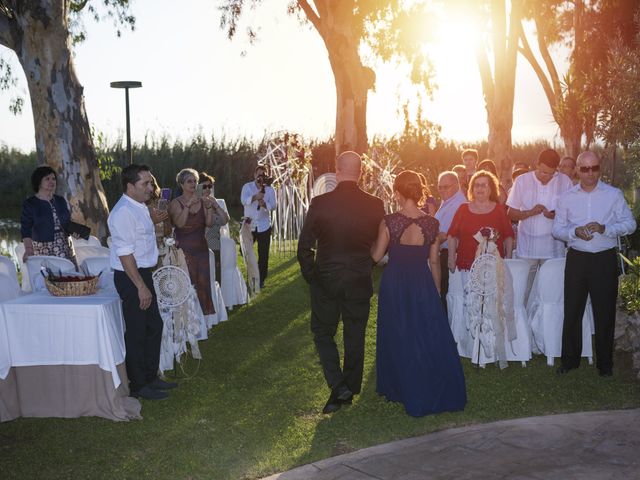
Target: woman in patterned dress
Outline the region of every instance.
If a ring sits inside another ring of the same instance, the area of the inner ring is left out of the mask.
[[[185,255],[191,281],[196,290],[203,313],[206,316],[215,314],[215,308],[212,301],[208,246],[205,237],[205,228],[213,225],[214,206],[213,199],[209,197],[199,198],[196,193],[199,177],[197,170],[189,168],[180,171],[175,179],[184,193],[170,202],[169,214],[175,228],[174,232],[178,247],[182,249]]]
[[[21,234],[25,250],[22,261],[26,262],[28,257],[35,255],[57,256],[66,258],[76,263],[75,253],[71,244],[67,230],[71,217],[66,200],[62,197],[55,194],[57,183],[57,177],[55,171],[50,166],[40,166],[34,170],[31,176],[32,189],[36,193],[23,202],[21,214]]]

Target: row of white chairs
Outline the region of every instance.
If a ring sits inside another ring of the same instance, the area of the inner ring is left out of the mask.
[[[513,292],[514,320],[517,336],[513,341],[505,340],[505,349],[508,361],[516,361],[525,362],[530,360],[532,353],[540,353],[546,356],[548,365],[553,366],[555,358],[561,357],[564,314],[564,258],[548,259],[540,268],[536,276],[528,304],[525,306],[525,295],[529,270],[529,263],[520,259],[506,259],[505,264],[512,278]],[[479,345],[466,328],[464,305],[464,295],[463,274],[457,270],[450,278],[447,299],[450,325],[461,355],[477,361]],[[591,364],[593,355],[591,336],[594,332],[593,323],[593,314],[589,301],[583,317],[582,340],[582,354]],[[484,352],[480,352],[480,364],[490,363],[496,359],[484,357]]]

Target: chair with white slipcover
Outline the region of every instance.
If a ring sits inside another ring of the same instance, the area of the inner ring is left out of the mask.
[[[553,258],[545,261],[541,266],[536,276],[531,292],[532,299],[528,311],[528,316],[533,337],[534,347],[547,357],[547,365],[553,366],[555,357],[561,357],[562,351],[562,335],[564,316],[564,278],[565,258]],[[582,322],[582,357],[587,357],[592,364],[592,330],[591,321],[592,317],[591,306],[588,302]]]
[[[0,256],[0,301],[5,301],[19,296],[21,292],[17,277],[16,267],[13,261],[9,258],[4,256]]]
[[[40,272],[42,266],[48,265],[56,273],[76,273],[76,266],[69,260],[63,257],[49,256],[34,256],[36,255],[28,257],[26,264],[26,270],[28,274],[32,291],[45,290],[44,279]]]
[[[505,259],[504,264],[509,270],[511,274],[513,285],[513,295],[514,321],[516,329],[516,338],[506,345],[507,361],[521,361],[525,367],[527,361],[531,360],[531,345],[530,330],[525,305],[525,296],[529,271],[529,263],[523,260],[517,259]]]
[[[248,297],[246,284],[237,265],[237,246],[234,240],[227,237],[221,236],[220,240],[221,282],[222,280],[221,288],[223,300],[227,308],[232,308],[236,305],[246,304],[248,301]]]
[[[209,259],[211,282],[211,291],[212,299],[216,314],[211,316],[211,324],[207,326],[208,328],[221,322],[228,320],[228,316],[220,285],[215,276],[216,272],[215,265],[215,256],[213,251],[209,250]]]
[[[101,242],[100,241],[97,237],[93,236],[89,236],[89,238],[88,239],[80,238],[76,238],[73,236],[69,237],[71,238],[74,248],[78,247],[91,246],[102,246]]]
[[[79,246],[75,247],[76,258],[78,265],[82,264],[86,258],[91,257],[105,257],[109,258],[110,254],[109,248],[93,245],[87,245],[85,246]]]
[[[97,256],[93,257],[88,257],[83,260],[81,267],[82,270],[91,275],[100,275],[99,288],[110,289],[115,289],[114,281],[113,280],[114,274],[110,264],[110,258],[103,256]]]

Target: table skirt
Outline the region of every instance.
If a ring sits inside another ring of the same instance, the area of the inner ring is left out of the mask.
[[[103,370],[97,365],[55,365],[12,367],[5,379],[0,379],[0,422],[8,421],[21,417],[50,417],[73,418],[84,416],[96,416],[117,421],[126,421],[134,419],[141,419],[141,406],[138,400],[128,396],[129,392],[125,364],[117,364],[118,374],[123,381],[115,389],[111,372]]]

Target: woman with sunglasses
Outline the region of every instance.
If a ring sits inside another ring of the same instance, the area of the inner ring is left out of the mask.
[[[195,169],[187,168],[182,170],[177,174],[176,181],[182,190],[182,194],[170,202],[169,211],[172,223],[175,227],[175,237],[179,247],[184,251],[191,281],[195,287],[202,310],[208,325],[213,321],[209,316],[216,314],[212,299],[209,262],[209,251],[205,236],[205,228],[213,226],[214,208],[214,199],[200,195],[203,190],[198,189],[199,174]]]
[[[214,190],[215,178],[205,172],[201,172],[199,176],[199,181],[203,189],[203,198],[210,198],[213,202],[213,222],[211,226],[206,228],[205,232],[205,236],[209,249],[213,251],[215,258],[215,270],[216,280],[221,284],[220,242],[220,233],[221,227],[227,224],[229,220],[229,216],[225,210],[219,205],[214,196]]]

